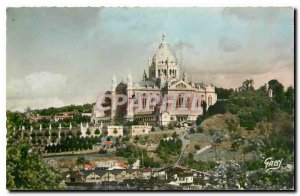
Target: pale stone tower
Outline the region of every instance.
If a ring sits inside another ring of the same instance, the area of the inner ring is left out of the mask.
[[[112,78],[111,93],[111,119],[112,123],[114,123],[116,114],[116,94],[117,80],[115,75],[114,74]]]
[[[127,105],[127,120],[132,121],[134,117],[134,113],[132,105],[134,100],[133,99],[134,94],[133,93],[133,82],[131,74],[129,72],[127,79],[127,94],[128,98]]]

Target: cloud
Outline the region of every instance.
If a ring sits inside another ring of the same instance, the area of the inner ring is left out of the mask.
[[[62,106],[64,101],[59,97],[64,95],[66,91],[66,78],[61,74],[54,73],[50,72],[43,71],[41,72],[35,72],[31,74],[27,75],[23,78],[19,79],[15,78],[9,78],[7,84],[7,96],[8,108],[23,108],[27,106],[35,107],[41,107],[43,108],[49,106]]]
[[[60,107],[65,106],[65,102],[61,99],[57,97],[52,97],[48,98],[24,98],[20,99],[16,98],[10,99],[7,101],[7,108],[14,111],[25,111],[23,110],[27,107],[29,107],[33,109],[37,109],[53,107]]]
[[[266,8],[260,7],[233,7],[231,8],[224,8],[223,12],[223,16],[228,17],[234,17],[239,20],[244,21],[248,21],[248,22],[252,21],[256,21],[261,19],[265,21],[267,23],[275,23],[282,22],[284,18],[281,17],[284,16],[293,17],[293,8],[283,7],[270,7]]]
[[[238,41],[226,36],[224,36],[220,38],[219,43],[219,49],[226,52],[233,52],[241,49],[242,48],[240,43]]]
[[[17,79],[13,78],[8,80],[7,86],[7,90],[8,98],[37,97],[57,96],[57,95],[61,94],[64,89],[66,86],[66,78],[61,74],[57,74],[50,72],[42,71],[44,72],[35,72],[31,74],[27,75],[23,78],[21,79]]]

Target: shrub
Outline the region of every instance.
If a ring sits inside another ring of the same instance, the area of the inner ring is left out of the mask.
[[[100,133],[100,130],[97,128],[94,133],[97,135],[101,134]]]
[[[119,133],[117,132],[119,131],[115,128],[113,132],[115,134]]]
[[[104,149],[100,149],[99,152],[99,154],[106,154],[107,152],[108,151]]]
[[[45,137],[49,137],[50,135],[49,131],[46,131],[44,135]]]
[[[36,137],[36,133],[34,132],[32,132],[31,135],[32,138]]]
[[[197,132],[199,133],[203,133],[204,131],[202,127],[200,126],[197,127]]]
[[[92,134],[91,133],[90,129],[87,129],[86,134],[88,135]]]
[[[193,134],[196,132],[194,128],[190,128],[189,131],[192,135]]]

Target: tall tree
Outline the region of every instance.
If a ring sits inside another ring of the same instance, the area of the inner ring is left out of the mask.
[[[247,91],[254,90],[254,83],[253,79],[248,79],[246,80],[242,83],[241,91],[242,90],[243,91]]]
[[[269,90],[271,89],[273,92],[273,99],[280,105],[282,105],[283,104],[285,100],[284,91],[284,86],[279,82],[275,79],[268,81],[269,86]]]
[[[33,150],[28,143],[18,141],[16,142],[15,134],[13,128],[15,125],[13,121],[9,117],[7,120],[7,137],[6,160],[6,183],[7,189],[12,190],[56,190],[61,189],[64,187],[60,184],[61,180],[60,174],[55,172],[51,167],[39,159],[38,155]]]

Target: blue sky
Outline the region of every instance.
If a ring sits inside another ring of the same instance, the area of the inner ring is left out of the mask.
[[[7,109],[22,110],[27,106],[36,108],[93,102],[98,94],[109,88],[112,75],[116,75],[119,81],[130,72],[135,80],[141,79],[143,70],[147,68],[148,58],[152,56],[159,44],[162,32],[166,34],[167,41],[180,59],[183,68],[187,70],[189,80],[211,82],[220,87],[231,88],[236,88],[246,79],[253,78],[257,88],[275,77],[286,86],[293,85],[294,59],[294,31],[293,20],[294,10],[290,8],[8,8],[7,13]]]

